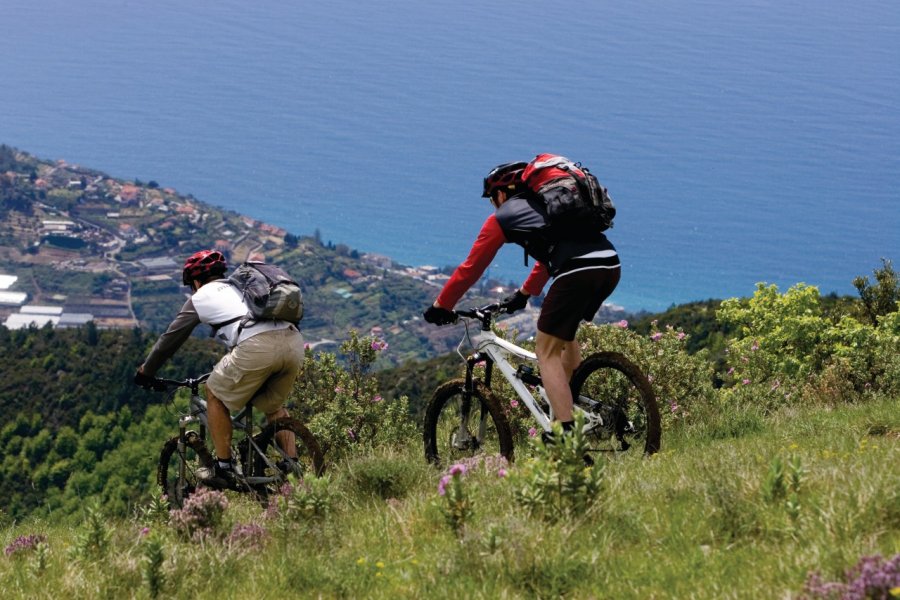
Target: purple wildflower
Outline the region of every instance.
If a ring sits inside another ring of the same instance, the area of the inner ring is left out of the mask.
[[[747,378],[746,378],[742,380],[742,384],[745,385],[747,385],[751,383],[751,380]]]
[[[467,469],[466,465],[461,463],[457,463],[452,465],[449,471],[450,476],[462,475],[466,473]]]
[[[533,427],[530,427],[528,431],[528,435],[531,437],[535,437],[537,434],[537,429]]]
[[[615,324],[618,327],[625,329],[627,329],[629,325],[627,320],[621,320]]]
[[[30,535],[17,537],[14,541],[5,548],[5,555],[8,557],[21,554],[32,551],[40,544],[46,542],[46,536],[41,534],[32,534]]]
[[[878,555],[862,557],[856,565],[845,573],[846,583],[840,582],[824,582],[819,574],[814,572],[809,574],[805,588],[810,598],[828,599],[837,597],[849,600],[863,600],[871,598],[889,598],[900,585],[900,553],[887,560]]]
[[[268,531],[262,526],[255,524],[235,524],[226,541],[228,545],[234,547],[236,546],[249,549],[257,549],[261,547],[268,537]]]
[[[440,496],[444,496],[446,493],[446,486],[450,483],[451,479],[451,475],[444,475],[439,482],[438,488],[438,492]]]
[[[498,469],[497,474],[498,478],[505,478],[508,474],[508,473],[506,469],[501,467],[502,468]]]
[[[519,402],[517,400],[513,399],[510,402],[510,406],[513,408],[515,408],[519,406]]]
[[[655,342],[660,340],[663,336],[662,332],[657,332],[650,336],[650,339]]]

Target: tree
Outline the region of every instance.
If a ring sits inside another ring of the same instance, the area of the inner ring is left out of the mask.
[[[868,276],[858,276],[852,282],[858,291],[863,304],[864,317],[872,323],[872,325],[877,326],[879,317],[896,311],[898,301],[900,301],[900,282],[897,275],[893,269],[891,260],[882,258],[883,269],[874,269],[876,284],[870,284]]]

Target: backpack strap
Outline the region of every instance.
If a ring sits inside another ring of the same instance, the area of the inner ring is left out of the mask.
[[[225,326],[239,321],[240,323],[234,337],[235,345],[241,334],[244,328],[251,326],[257,322],[248,311],[247,315],[238,316],[216,324],[210,324],[211,328],[209,337],[214,339],[219,329]],[[250,325],[247,323],[253,323]]]

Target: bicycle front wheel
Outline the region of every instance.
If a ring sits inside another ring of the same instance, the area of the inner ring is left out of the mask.
[[[164,445],[161,452],[157,472],[157,482],[163,494],[167,496],[170,504],[176,508],[181,508],[188,497],[196,491],[198,482],[202,479],[210,476],[213,466],[212,456],[197,433],[193,431],[187,431],[183,437],[176,436],[167,441]]]
[[[479,454],[490,455],[502,455],[511,463],[513,459],[513,443],[508,421],[493,393],[482,382],[477,382],[471,394],[466,392],[465,379],[461,378],[446,382],[437,388],[426,409],[424,424],[424,442],[426,459],[433,464],[449,464],[455,460]]]
[[[623,452],[628,451],[652,454],[660,449],[661,429],[659,411],[655,397],[649,382],[637,366],[622,354],[615,352],[601,352],[585,358],[572,376],[571,389],[576,409],[581,409],[585,414],[587,420],[585,432],[592,447],[598,451]]]

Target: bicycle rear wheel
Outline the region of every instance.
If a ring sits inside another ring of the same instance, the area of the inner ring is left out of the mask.
[[[319,477],[324,471],[325,467],[323,455],[317,440],[303,423],[293,418],[284,417],[266,425],[253,439],[259,450],[253,449],[248,453],[248,444],[239,445],[244,476],[267,477],[275,478],[275,482],[263,486],[256,491],[265,494],[276,492],[275,486],[291,473],[300,478],[307,476]],[[282,444],[292,444],[293,453],[282,447]]]
[[[193,431],[186,431],[183,445],[180,436],[173,437],[164,444],[160,456],[157,472],[157,482],[161,489],[162,493],[166,495],[170,504],[177,508],[181,508],[188,497],[196,491],[198,482],[212,472],[213,462],[212,457],[199,435]]]
[[[647,379],[636,365],[623,355],[616,352],[600,352],[586,358],[576,370],[570,383],[575,406],[586,412],[587,422],[586,434],[591,445],[596,451],[625,452],[652,454],[660,449],[661,428],[659,412],[655,396]]]
[[[513,443],[508,421],[493,393],[482,382],[477,382],[471,395],[465,392],[465,379],[461,378],[446,382],[436,389],[426,409],[423,434],[426,460],[435,464],[448,464],[458,459],[478,454],[501,455],[511,462],[513,458]]]

